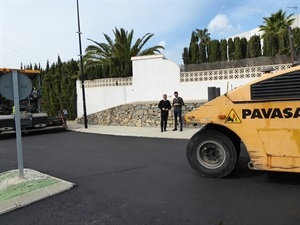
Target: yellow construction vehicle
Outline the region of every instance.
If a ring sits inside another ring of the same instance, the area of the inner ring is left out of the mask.
[[[300,172],[300,76],[299,55],[294,50],[293,36],[291,31],[291,27],[288,27],[288,31],[291,53],[291,68],[284,70],[273,72],[273,68],[266,68],[262,76],[252,81],[234,89],[208,102],[202,106],[186,114],[184,117],[186,124],[200,124],[204,126],[188,141],[186,153],[190,165],[204,177],[210,177],[221,178],[227,176],[234,168],[238,159],[241,150],[241,146],[244,146],[248,153],[250,158],[248,165],[249,169],[258,170],[292,172]]]
[[[266,68],[263,74],[255,80],[234,89],[208,102],[202,106],[186,114],[184,117],[186,124],[200,124],[204,126],[189,140],[186,153],[188,161],[193,169],[199,172],[201,176],[220,178],[227,176],[234,168],[238,159],[242,144],[246,149],[250,158],[248,165],[249,169],[271,171],[294,172],[300,172],[300,67],[295,59],[299,59],[298,55],[294,50],[293,38],[290,26],[288,29],[292,63],[289,69],[273,72],[273,68]]]
[[[229,174],[234,168],[238,159],[242,143],[245,147],[250,157],[250,161],[248,165],[250,169],[259,170],[295,172],[300,172],[300,66],[293,66],[289,69],[275,72],[268,71],[259,78],[234,89],[210,101],[189,113],[184,116],[186,123],[193,124],[203,124],[202,128],[190,139],[187,148],[187,158],[191,166],[203,176],[221,178]]]

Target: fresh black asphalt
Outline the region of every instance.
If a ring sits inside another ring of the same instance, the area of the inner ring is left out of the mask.
[[[188,164],[185,154],[185,150],[188,140],[163,139],[114,136],[67,131],[28,135],[22,138],[23,145],[24,167],[32,169],[72,182],[76,183],[76,187],[70,190],[0,216],[0,225],[193,225],[300,225],[300,180],[298,174],[288,174],[276,173],[268,177],[266,172],[252,171],[247,168],[248,156],[242,151],[236,168],[230,176],[224,179],[210,179],[200,177]],[[16,139],[9,137],[0,139],[0,172],[17,169]]]

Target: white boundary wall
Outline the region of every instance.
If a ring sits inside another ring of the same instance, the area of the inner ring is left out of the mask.
[[[165,92],[168,96],[169,100],[172,100],[174,91],[178,91],[180,96],[187,102],[208,100],[208,87],[220,87],[221,95],[227,92],[227,89],[231,89],[241,85],[260,76],[261,74],[260,70],[269,65],[258,67],[238,68],[221,70],[199,71],[181,73],[178,65],[173,62],[168,60],[162,55],[153,55],[149,56],[132,57],[133,71],[133,76],[129,78],[116,78],[100,79],[84,82],[85,86],[86,108],[87,114],[91,114],[116,106],[124,104],[133,104],[139,102],[159,102]],[[76,84],[77,94],[77,117],[83,117],[83,107],[81,81],[77,80]],[[275,70],[285,69],[291,65],[283,64],[285,65],[275,65]]]

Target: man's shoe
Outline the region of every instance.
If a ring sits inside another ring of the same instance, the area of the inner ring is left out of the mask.
[[[171,130],[173,131],[177,131],[176,127],[175,129]]]
[[[180,132],[184,131],[182,130],[184,129],[180,129]]]
[[[168,130],[164,129],[165,132],[168,132],[166,131]]]

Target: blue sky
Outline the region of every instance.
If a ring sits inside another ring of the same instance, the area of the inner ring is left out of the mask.
[[[82,46],[83,54],[86,47],[93,43],[87,40],[89,38],[99,42],[105,42],[104,33],[113,38],[113,30],[123,28],[129,31],[134,30],[134,41],[148,33],[155,34],[148,42],[148,47],[159,44],[165,47],[163,54],[170,60],[182,65],[182,53],[184,47],[188,47],[192,30],[208,28],[212,39],[220,39],[229,37],[255,28],[263,23],[263,17],[267,17],[281,9],[290,14],[296,14],[300,9],[300,5],[298,0],[219,0],[87,0],[79,0],[80,19]],[[13,68],[20,68],[21,63],[25,65],[39,63],[44,68],[48,59],[50,63],[56,62],[59,55],[64,62],[73,59],[79,59],[79,52],[76,0],[0,0],[0,67]]]

